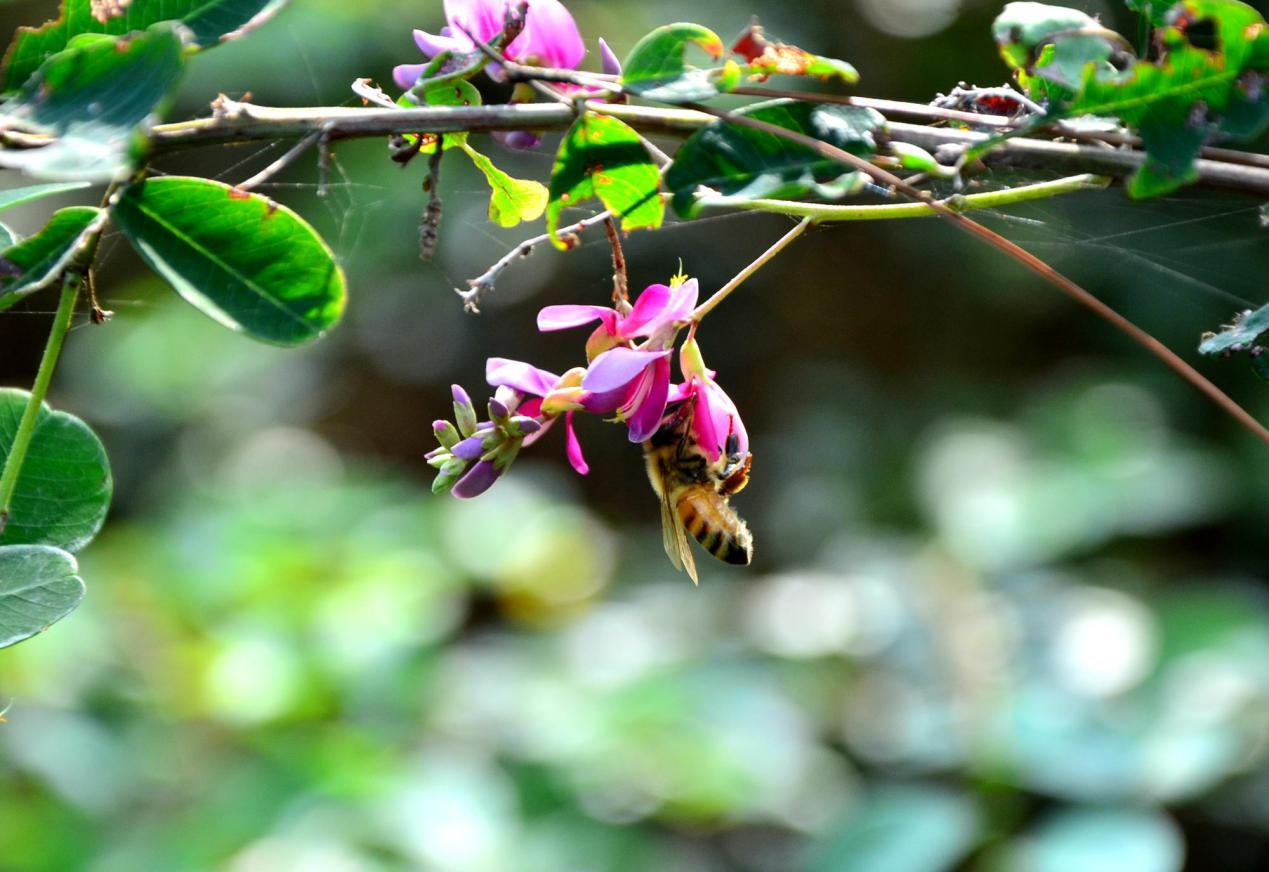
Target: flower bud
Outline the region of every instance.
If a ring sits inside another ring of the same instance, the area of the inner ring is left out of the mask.
[[[456,444],[452,450],[453,456],[469,461],[477,460],[487,452],[501,444],[505,439],[500,431],[493,429],[479,432]]]
[[[476,430],[478,421],[476,413],[469,396],[460,385],[452,385],[452,391],[456,423],[459,431],[465,437],[471,436]]]
[[[467,468],[467,462],[457,458],[452,458],[441,470],[432,485],[432,494],[439,494],[449,491],[463,476]]]
[[[490,419],[499,425],[503,425],[509,418],[510,412],[506,405],[496,398],[489,400],[488,409]]]
[[[527,436],[537,432],[541,429],[542,424],[538,419],[525,416],[514,416],[508,422],[507,429],[513,436]]]
[[[433,423],[434,434],[441,446],[446,449],[452,449],[455,444],[460,440],[460,436],[457,430],[451,422],[444,420],[438,420]]]
[[[480,495],[491,487],[502,472],[490,461],[481,461],[472,467],[452,488],[453,495],[460,499],[470,499]]]
[[[698,345],[694,337],[684,342],[680,349],[679,364],[684,377],[688,381],[694,376],[704,379],[709,379],[709,372],[706,367]]]
[[[453,455],[443,449],[437,449],[442,453],[427,457],[427,461],[428,465],[439,470],[442,469],[454,459]]]
[[[505,385],[497,387],[493,398],[500,402],[508,409],[509,413],[514,413],[523,400],[523,395],[520,391]]]

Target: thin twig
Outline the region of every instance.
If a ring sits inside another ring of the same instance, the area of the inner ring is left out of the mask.
[[[552,237],[548,234],[542,234],[522,242],[492,265],[489,269],[475,279],[468,280],[469,289],[465,291],[456,287],[455,291],[463,301],[465,310],[471,313],[478,313],[480,303],[485,295],[493,290],[500,275],[517,259],[530,256],[537,247],[551,241]],[[585,229],[596,224],[602,223],[612,217],[612,213],[606,210],[560,230],[560,234],[569,233],[578,234]]]
[[[1269,430],[1226,394],[1167,347],[1080,286],[1054,269],[1042,260],[1004,237],[953,209],[926,192],[916,189],[891,173],[873,165],[866,160],[818,139],[750,117],[702,106],[694,106],[699,111],[704,111],[727,122],[766,132],[805,146],[827,158],[848,165],[905,195],[929,206],[942,217],[1011,257],[1067,294],[1143,346],[1184,379],[1203,393],[1264,442],[1269,445]]]
[[[441,162],[444,150],[444,136],[437,136],[433,153],[429,156],[428,175],[425,179],[423,187],[430,197],[420,219],[419,236],[419,256],[421,261],[428,263],[433,259],[439,240],[439,231],[443,207],[439,191]]]
[[[613,298],[614,307],[620,311],[629,311],[628,278],[627,267],[620,239],[620,234],[610,214],[604,221],[606,233],[612,250],[613,272]]]
[[[695,324],[701,320],[747,279],[806,231],[814,222],[814,218],[806,217],[762,254],[691,313],[691,321]]]
[[[319,142],[327,134],[319,131],[311,134],[299,142],[271,164],[255,175],[235,186],[239,191],[249,191],[263,183],[286,168],[311,147]]]

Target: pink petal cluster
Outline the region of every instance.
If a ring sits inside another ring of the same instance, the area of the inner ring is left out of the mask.
[[[505,57],[516,61],[557,68],[576,68],[584,58],[585,48],[575,21],[559,0],[527,0],[524,29],[505,49]],[[414,40],[421,52],[430,59],[446,51],[465,54],[477,51],[478,47],[471,37],[488,44],[503,32],[509,11],[525,0],[443,0],[447,24],[438,35],[415,29]],[[405,64],[393,68],[395,84],[404,89],[412,88],[428,64]]]

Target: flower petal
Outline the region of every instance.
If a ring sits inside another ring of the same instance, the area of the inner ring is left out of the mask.
[[[582,383],[584,388],[595,393],[603,393],[623,387],[642,374],[645,369],[655,362],[664,360],[671,354],[671,350],[648,351],[619,347],[609,350],[598,356],[590,366]]]
[[[419,78],[430,64],[405,64],[395,66],[393,70],[393,77],[394,81],[400,88],[408,90],[413,87]]]
[[[443,4],[446,18],[455,38],[466,40],[468,34],[483,42],[488,42],[501,33],[504,28],[507,0],[444,0]],[[475,49],[474,43],[468,42],[468,50]]]
[[[491,461],[481,461],[473,466],[454,486],[451,492],[456,497],[460,499],[470,499],[480,495],[490,488],[501,474]]]
[[[471,51],[475,46],[463,36],[456,37],[444,32],[440,35],[431,34],[421,30],[415,29],[413,33],[415,43],[425,56],[432,58],[446,51],[461,53]],[[451,28],[445,28],[446,32]]]
[[[602,392],[585,392],[580,399],[580,404],[583,410],[590,413],[603,414],[613,412],[624,405],[631,392],[630,385],[626,384],[610,391]]]
[[[666,408],[670,382],[670,365],[668,359],[663,357],[655,362],[650,373],[650,384],[646,395],[628,417],[629,438],[631,442],[644,442],[659,429]]]
[[[571,465],[580,475],[588,475],[589,467],[584,457],[580,443],[576,435],[573,424],[574,412],[569,412],[566,416],[566,454]]]
[[[530,131],[495,131],[492,135],[496,141],[506,148],[515,151],[524,151],[536,148],[543,141],[540,136]]]
[[[667,322],[684,321],[696,307],[699,294],[699,282],[693,278],[685,281],[674,289],[674,293],[663,314]]]
[[[622,65],[620,61],[603,38],[601,36],[598,41],[601,59],[601,68],[603,73],[611,75],[620,75],[622,71]]]
[[[544,66],[574,69],[579,65],[585,56],[585,47],[573,17],[558,0],[530,0],[524,30],[508,47],[507,54],[510,58],[535,60]]]
[[[535,396],[546,396],[559,380],[559,376],[523,362],[501,358],[488,358],[486,366],[486,380],[492,386],[508,386]]]
[[[644,332],[640,329],[659,318],[674,294],[668,286],[661,284],[647,286],[638,297],[631,312],[619,322],[618,329],[619,334],[627,338],[650,335],[650,331]]]
[[[590,323],[598,319],[604,322],[610,332],[616,332],[617,314],[612,308],[590,305],[557,305],[545,307],[540,310],[537,319],[538,329],[543,332],[572,328]]]

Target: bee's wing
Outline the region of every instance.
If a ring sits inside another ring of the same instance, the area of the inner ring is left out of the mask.
[[[695,585],[699,583],[694,558],[691,552],[685,529],[675,507],[671,505],[668,489],[665,489],[661,496],[661,515],[663,531],[663,544],[668,557],[676,568],[687,572]]]

